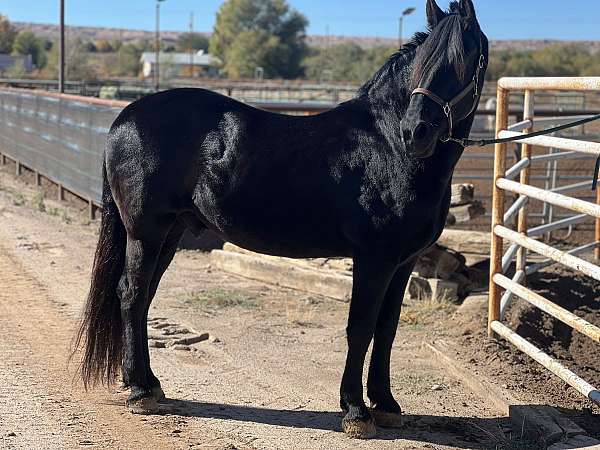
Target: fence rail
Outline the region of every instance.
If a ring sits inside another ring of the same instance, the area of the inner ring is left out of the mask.
[[[501,323],[503,313],[513,297],[519,297],[597,342],[600,342],[600,329],[524,286],[527,276],[553,264],[558,263],[600,281],[600,267],[579,256],[594,250],[596,261],[600,260],[600,193],[596,193],[595,203],[565,195],[592,185],[591,181],[578,183],[557,188],[540,188],[531,185],[531,168],[536,157],[532,156],[532,145],[563,150],[562,152],[545,155],[547,160],[570,158],[582,154],[600,157],[600,143],[545,136],[524,139],[518,161],[510,168],[506,168],[507,144],[496,144],[494,163],[491,260],[488,329],[490,336],[497,333],[561,378],[595,403],[600,405],[600,391],[583,380],[556,360],[533,345]],[[496,131],[497,137],[510,137],[530,133],[536,123],[534,103],[535,93],[540,90],[558,90],[600,92],[600,78],[504,78],[498,82]],[[547,232],[568,227],[589,219],[595,220],[595,241],[568,251],[557,249],[536,239]],[[530,229],[528,208],[530,200],[536,200],[553,207],[559,207],[580,213]],[[508,106],[511,92],[525,90],[523,113],[525,124],[520,131],[510,131]],[[542,263],[528,264],[528,251],[547,257]],[[520,195],[509,209],[505,210],[506,191]],[[511,280],[506,274],[516,257],[515,273]],[[516,230],[511,229],[509,222],[518,214]],[[512,244],[503,254],[504,240]],[[519,181],[513,181],[519,175]]]

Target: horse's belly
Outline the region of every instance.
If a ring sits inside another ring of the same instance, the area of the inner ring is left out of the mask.
[[[273,207],[246,199],[246,201],[224,202],[217,206],[213,204],[197,204],[198,209],[208,227],[217,233],[224,239],[248,250],[266,254],[296,258],[346,256],[352,256],[348,243],[341,233],[334,216],[329,212],[307,208],[297,204],[293,207],[288,203],[281,207]]]

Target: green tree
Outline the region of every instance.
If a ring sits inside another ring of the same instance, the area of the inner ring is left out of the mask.
[[[47,64],[47,56],[45,50],[45,42],[41,39],[37,38],[31,31],[21,30],[16,36],[13,46],[13,54],[20,55],[31,55],[34,64],[38,69],[42,69]]]
[[[130,43],[121,45],[116,53],[109,55],[107,62],[110,74],[116,76],[137,76],[139,73],[141,68],[140,59],[143,52],[151,49],[150,43],[146,41],[139,41],[141,42]]]
[[[180,52],[186,52],[190,50],[194,50],[197,51],[202,50],[207,51],[209,47],[209,39],[205,35],[198,33],[185,33],[180,36],[177,43],[177,50]]]
[[[10,22],[7,17],[0,14],[0,54],[10,54],[12,51],[14,42],[17,32],[13,25]]]
[[[227,0],[219,10],[215,27],[209,46],[210,53],[220,58],[224,63],[224,71],[229,77],[252,76],[256,67],[262,67],[267,77],[295,78],[302,74],[301,61],[306,53],[305,32],[308,21],[303,15],[289,7],[285,0]],[[237,61],[242,56],[243,62]]]
[[[371,49],[364,49],[354,43],[336,45],[328,48],[312,48],[309,56],[303,62],[305,69],[306,76],[311,79],[320,80],[326,78],[324,74],[331,74],[331,81],[343,81],[364,82],[370,78],[385,62],[396,49],[388,47],[378,47]]]
[[[74,81],[91,80],[96,79],[97,75],[94,69],[89,62],[88,54],[85,43],[80,39],[74,40],[67,40],[65,48],[65,73],[66,79]],[[59,45],[54,45],[48,55],[48,62],[46,70],[52,76],[56,77],[58,72],[59,58],[58,51]]]

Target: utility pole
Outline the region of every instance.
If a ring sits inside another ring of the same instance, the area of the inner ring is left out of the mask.
[[[403,26],[404,18],[409,15],[413,13],[416,9],[413,7],[411,7],[404,10],[400,18],[399,19],[399,33],[398,42],[399,48],[401,48],[403,44]]]
[[[156,25],[155,48],[155,59],[156,57],[154,74],[155,80],[155,90],[159,92],[160,86],[160,46],[160,3],[166,0],[157,0],[156,5]]]
[[[193,10],[190,14],[189,33],[190,33],[189,38],[190,65],[190,77],[194,79],[194,49],[193,45],[194,27],[194,14]]]
[[[60,22],[59,55],[59,60],[58,89],[60,93],[65,93],[65,15],[64,0],[60,0]]]

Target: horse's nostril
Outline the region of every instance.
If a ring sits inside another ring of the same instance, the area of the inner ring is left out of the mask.
[[[414,130],[413,135],[413,139],[417,141],[420,141],[426,138],[429,133],[430,129],[430,127],[424,122],[422,122],[418,124]]]

